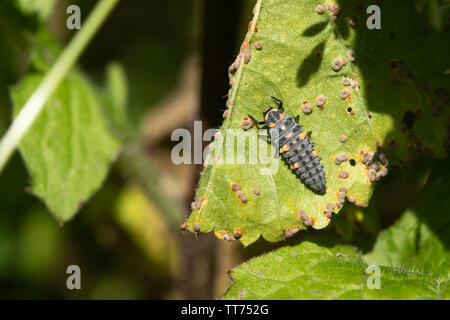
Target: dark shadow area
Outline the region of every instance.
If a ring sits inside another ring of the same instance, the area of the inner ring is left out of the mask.
[[[427,187],[418,194],[424,183],[420,180],[435,163],[434,156],[445,157],[444,147],[449,133],[448,119],[450,107],[445,98],[450,90],[450,83],[444,73],[449,66],[448,57],[450,42],[448,36],[448,12],[446,16],[443,30],[437,31],[431,25],[426,10],[418,13],[413,3],[406,5],[393,1],[377,2],[381,10],[381,29],[368,30],[366,22],[370,15],[366,13],[367,3],[362,6],[350,1],[339,1],[341,13],[336,23],[340,36],[345,39],[349,36],[350,29],[356,34],[352,50],[356,58],[355,63],[359,68],[362,81],[361,91],[368,111],[389,115],[393,119],[394,123],[382,146],[390,162],[390,174],[377,184],[371,203],[381,215],[383,229],[394,223],[401,214],[411,205],[418,217],[431,228],[448,249],[449,240],[442,228],[448,228],[448,220],[442,221],[442,215],[449,212],[450,208],[443,202],[433,210],[419,206],[413,200],[416,196],[421,197],[423,192],[427,192]],[[375,116],[371,113],[373,123],[380,126]],[[393,204],[391,208],[386,207],[387,203]],[[392,170],[394,165],[401,168]],[[449,171],[445,166],[441,170]]]
[[[322,62],[323,54],[326,42],[324,41],[314,47],[311,51],[309,55],[305,58],[300,67],[297,73],[297,84],[300,88],[307,84],[311,76],[318,71]]]
[[[328,21],[324,21],[313,25],[309,27],[305,30],[303,31],[302,36],[311,37],[316,35],[325,29],[328,24]]]
[[[228,66],[232,63],[237,51],[238,33],[242,10],[244,3],[238,0],[226,1],[205,1],[203,14],[202,63],[202,72],[200,100],[200,118],[203,122],[203,128],[219,127],[223,120],[222,113],[225,108],[224,94],[228,93],[229,87],[227,75]],[[181,252],[183,264],[181,272],[182,273],[181,290],[185,299],[210,299],[214,297],[214,281],[217,276],[217,242],[212,234],[199,234],[197,240],[191,232],[182,235],[182,248]],[[192,193],[186,199],[187,205],[194,199],[198,178],[203,167],[202,165],[193,165]],[[190,213],[186,204],[186,214]]]

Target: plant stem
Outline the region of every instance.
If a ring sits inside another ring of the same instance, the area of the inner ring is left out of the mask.
[[[101,0],[92,11],[80,30],[66,48],[51,69],[45,76],[40,84],[27,101],[13,122],[0,142],[0,173],[19,144],[41,112],[50,97],[81,54],[119,0]]]

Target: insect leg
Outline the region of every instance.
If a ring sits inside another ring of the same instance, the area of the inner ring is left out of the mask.
[[[282,100],[279,99],[275,97],[271,96],[271,97],[277,104],[280,110],[284,111],[283,104]]]
[[[262,125],[265,124],[265,121],[259,121],[254,117],[252,115],[248,114],[248,117],[255,123],[258,128],[259,128],[258,125]]]

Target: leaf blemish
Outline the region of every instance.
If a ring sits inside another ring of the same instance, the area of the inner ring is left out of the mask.
[[[345,202],[345,200],[347,192],[348,191],[347,188],[340,188],[338,193],[337,196],[337,200],[336,205],[339,209]]]
[[[225,230],[221,230],[215,233],[216,237],[222,240],[230,241],[234,241],[235,239],[235,237],[230,235],[228,230],[227,230],[223,229]]]
[[[326,4],[326,8],[331,12],[331,19],[334,21],[336,21],[340,13],[341,9],[335,4]]]
[[[247,130],[253,127],[254,124],[252,120],[247,117],[244,117],[241,121],[241,127],[245,130]]]
[[[236,194],[238,198],[239,202],[243,204],[247,202],[248,198],[247,197],[242,191],[238,191]]]
[[[289,228],[285,230],[285,236],[288,238],[293,236],[301,230],[301,227],[299,226],[294,226],[296,227]]]
[[[233,231],[233,235],[235,239],[240,239],[242,237],[243,233],[242,229],[240,228],[238,228]]]
[[[321,15],[325,12],[325,8],[321,5],[317,5],[315,9],[315,12],[320,15]]]
[[[326,103],[326,97],[324,95],[320,95],[316,97],[316,104],[319,108],[323,109]]]
[[[347,179],[349,177],[349,173],[347,171],[343,170],[342,169],[339,173],[339,178],[343,179]]]
[[[345,100],[346,99],[351,95],[351,92],[347,89],[343,89],[340,94],[341,99]]]
[[[255,187],[252,191],[255,195],[259,196],[260,195],[260,191],[256,188]]]
[[[340,59],[334,59],[331,65],[331,66],[334,71],[338,71],[343,67],[342,60]]]
[[[355,62],[356,59],[354,55],[353,51],[349,50],[347,52],[347,57],[349,58],[350,62]]]
[[[313,226],[314,224],[314,219],[308,216],[304,211],[305,210],[300,210],[297,214],[300,219],[302,220],[305,225],[309,226]]]
[[[352,82],[351,81],[351,80],[346,77],[344,77],[342,81],[342,84],[345,86],[350,86]]]
[[[312,112],[312,108],[308,101],[304,101],[301,108],[302,112],[306,114],[310,114]]]
[[[342,153],[335,157],[335,163],[339,165],[339,164],[348,160],[348,156],[345,152],[343,153]]]
[[[187,231],[188,229],[188,222],[184,222],[180,227],[180,230],[183,231]]]
[[[331,219],[333,211],[334,211],[336,207],[335,204],[329,203],[328,205],[327,203],[327,208],[325,212],[324,213],[328,219]]]
[[[354,115],[355,113],[355,112],[351,106],[350,105],[347,109],[347,111],[350,115]],[[355,133],[357,133],[356,131]]]
[[[239,185],[240,184],[234,183],[231,184],[231,189],[233,192],[241,190],[241,189]]]

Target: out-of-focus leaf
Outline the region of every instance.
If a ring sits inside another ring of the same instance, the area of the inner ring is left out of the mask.
[[[441,161],[433,170],[426,185],[409,210],[405,211],[400,219],[390,228],[381,232],[377,238],[372,251],[365,256],[365,261],[372,264],[374,263],[386,265],[404,265],[408,267],[435,273],[446,279],[450,271],[450,235],[448,231],[450,227],[450,199],[448,195],[450,191],[450,174],[448,169],[449,161]]]
[[[358,253],[352,248],[345,246],[321,246],[311,242],[305,241],[300,244],[282,248],[260,257],[252,259],[231,271],[232,285],[223,298],[229,299],[341,299],[444,299],[448,296],[443,296],[438,279],[428,274],[416,271],[380,266],[380,289],[370,288],[374,274],[363,261]]]
[[[439,6],[439,1],[437,0],[430,0],[429,3],[429,17],[431,25],[437,30],[441,30],[442,28],[442,23],[443,25],[441,10]]]
[[[33,279],[45,279],[50,276],[54,270],[59,254],[60,244],[62,239],[62,235],[60,227],[52,221],[52,218],[46,214],[45,210],[31,210],[25,218],[19,231],[18,259],[18,270],[24,275]]]
[[[33,14],[37,15],[40,21],[46,21],[52,12],[54,6],[57,0],[15,0],[14,2],[17,8],[23,13],[28,15]]]
[[[30,63],[31,67],[38,71],[43,72],[47,72],[55,61],[62,51],[62,48],[60,44],[49,31],[49,30],[41,26],[31,38],[32,48],[30,55]]]
[[[171,235],[167,227],[166,222],[159,211],[151,204],[142,192],[135,188],[126,188],[119,197],[117,204],[116,217],[119,223],[130,235],[134,242],[138,245],[152,263],[164,268],[163,273],[167,272],[167,268],[174,253],[174,243]]]
[[[124,131],[127,124],[127,108],[128,86],[125,71],[120,63],[112,63],[107,67],[106,76],[106,98],[107,102],[105,104],[106,110],[114,128]]]
[[[90,86],[81,75],[75,73],[67,76],[47,103],[43,111],[21,143],[20,148],[32,180],[32,192],[45,201],[50,210],[58,220],[65,221],[71,218],[83,204],[99,187],[108,173],[110,162],[114,160],[117,155],[119,144],[108,131],[100,109],[98,98]],[[39,74],[29,74],[21,81],[20,85],[12,90],[12,98],[14,105],[14,116],[18,113],[24,104],[42,80],[43,76]]]

